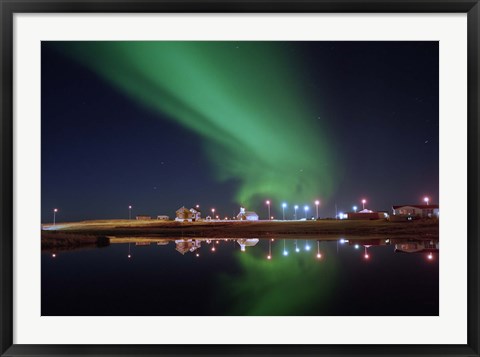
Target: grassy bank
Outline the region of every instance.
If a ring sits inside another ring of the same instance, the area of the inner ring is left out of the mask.
[[[439,228],[438,220],[428,220],[409,222],[391,222],[383,220],[367,221],[331,220],[309,221],[287,221],[227,222],[192,222],[188,223],[149,221],[104,220],[102,221],[92,221],[61,223],[54,227],[44,226],[44,229],[54,229],[56,230],[42,230],[42,247],[44,235],[46,244],[75,244],[79,242],[86,242],[98,244],[98,238],[113,236],[117,238],[123,237],[144,239],[164,237],[243,238],[285,237],[312,236],[337,238],[341,236],[346,238],[355,237],[375,237],[429,239],[438,239]]]
[[[41,246],[42,250],[63,249],[73,247],[78,247],[82,246],[89,247],[99,247],[106,246],[110,244],[110,239],[103,235],[91,234],[69,232],[55,231],[42,231],[41,238]]]

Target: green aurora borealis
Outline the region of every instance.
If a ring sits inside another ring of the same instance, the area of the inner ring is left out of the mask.
[[[273,248],[274,252],[274,259],[268,261],[259,250],[250,249],[248,253],[242,253],[235,256],[236,262],[241,268],[242,273],[234,277],[220,272],[218,284],[222,293],[215,296],[222,301],[228,301],[229,310],[228,315],[243,316],[268,316],[309,315],[312,311],[322,311],[326,315],[331,302],[331,297],[338,271],[338,266],[333,256],[323,257],[320,261],[311,254],[291,252],[289,257],[282,256],[283,247],[280,239]],[[325,253],[325,248],[322,244],[322,253]],[[289,241],[290,248],[293,242]]]
[[[242,205],[252,205],[255,200],[267,198],[292,202],[309,202],[318,197],[328,199],[332,192],[335,170],[329,151],[328,132],[319,119],[318,106],[322,99],[310,97],[305,81],[308,71],[296,57],[288,51],[288,43],[280,42],[58,42],[60,50],[88,67],[133,100],[159,113],[201,136],[203,148],[212,165],[214,178],[220,182],[233,180],[238,187],[235,198]]]

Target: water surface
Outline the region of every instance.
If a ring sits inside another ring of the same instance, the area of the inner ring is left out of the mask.
[[[42,316],[108,316],[136,315],[140,316],[185,315],[310,315],[356,316],[386,315],[390,316],[439,315],[439,284],[438,241],[372,239],[321,241],[314,239],[209,239],[195,240],[178,239],[160,239],[154,242],[138,244],[133,243],[113,244],[108,247],[56,252],[42,252]]]

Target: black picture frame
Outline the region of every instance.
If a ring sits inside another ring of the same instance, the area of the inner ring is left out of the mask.
[[[159,355],[163,356],[214,355],[285,355],[311,355],[334,356],[374,355],[391,356],[479,356],[479,317],[478,313],[479,301],[478,291],[479,285],[479,202],[479,101],[479,31],[480,5],[478,0],[303,0],[296,1],[266,0],[257,1],[247,0],[218,1],[214,0],[126,0],[120,1],[98,0],[46,0],[30,1],[0,0],[1,36],[1,127],[0,200],[1,204],[0,221],[1,232],[0,243],[0,356],[81,355]],[[324,12],[333,13],[467,13],[468,21],[468,226],[468,328],[467,345],[382,345],[380,340],[378,345],[19,345],[13,344],[13,240],[14,234],[13,225],[13,102],[13,16],[17,13],[96,13],[137,13],[150,12],[171,13],[175,12],[216,13],[242,12],[279,13]]]

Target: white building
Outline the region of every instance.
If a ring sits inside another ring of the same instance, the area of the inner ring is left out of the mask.
[[[413,216],[425,218],[439,217],[439,205],[430,204],[428,205],[396,205],[392,206],[393,215],[408,216]]]
[[[240,246],[242,252],[244,252],[247,246],[249,247],[254,246],[259,242],[259,239],[257,238],[249,239],[245,239],[241,238],[243,239],[238,239],[237,242]]]
[[[240,212],[237,216],[237,219],[240,220],[254,221],[258,221],[259,217],[255,212],[251,211],[245,211],[245,208],[243,207],[240,208]]]
[[[201,211],[199,209],[195,208],[191,208],[190,210],[192,219],[193,221],[197,221],[201,219]]]
[[[165,215],[158,215],[157,218],[157,220],[169,220],[169,216]]]

